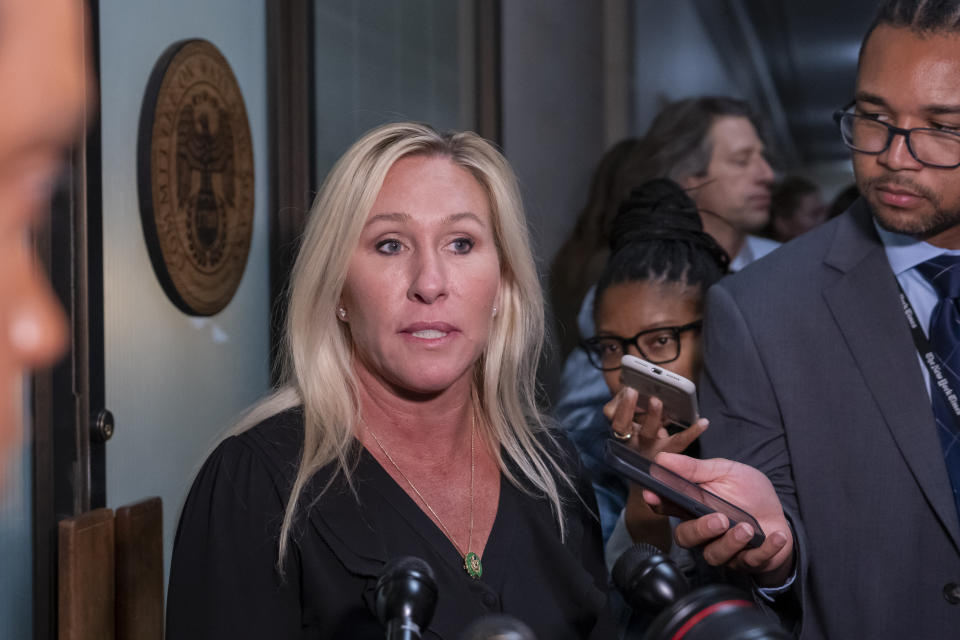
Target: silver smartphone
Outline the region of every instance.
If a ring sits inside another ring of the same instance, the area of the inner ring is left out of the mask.
[[[657,396],[663,403],[663,415],[665,421],[683,427],[688,427],[699,418],[695,383],[660,366],[630,355],[624,355],[621,361],[622,366],[621,373],[624,384],[638,390],[638,407],[645,409],[651,396]]]

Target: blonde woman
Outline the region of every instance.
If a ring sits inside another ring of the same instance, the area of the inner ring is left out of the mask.
[[[431,564],[439,587],[438,607],[424,638],[456,638],[472,620],[489,613],[507,613],[524,621],[541,638],[581,638],[595,632],[605,606],[605,575],[590,483],[578,473],[576,454],[546,429],[534,402],[534,379],[543,333],[543,305],[515,179],[505,159],[488,143],[472,133],[440,134],[425,125],[402,123],[375,128],[355,143],[334,168],[317,197],[293,274],[288,311],[286,385],[258,407],[206,461],[185,504],[175,545],[169,589],[168,638],[382,638],[383,632],[374,612],[375,581],[388,559],[412,554]]]

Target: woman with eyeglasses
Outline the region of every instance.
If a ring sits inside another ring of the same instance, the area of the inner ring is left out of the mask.
[[[613,397],[603,410],[610,423],[611,432],[590,434],[587,442],[581,436],[578,446],[588,451],[587,464],[600,458],[605,439],[611,434],[650,459],[661,451],[682,452],[707,428],[707,420],[701,419],[688,428],[671,434],[662,420],[660,399],[652,398],[646,407],[637,407],[637,391],[621,383],[620,358],[626,354],[637,356],[696,382],[701,368],[700,333],[705,290],[726,274],[730,258],[711,236],[705,233],[694,201],[674,182],[660,178],[635,189],[621,205],[612,227],[611,255],[596,287],[593,308],[596,334],[582,342],[592,365],[601,370]],[[669,550],[671,541],[668,519],[653,512],[643,499],[640,487],[630,485],[604,468],[592,464],[604,530],[610,531],[622,511],[629,537]]]

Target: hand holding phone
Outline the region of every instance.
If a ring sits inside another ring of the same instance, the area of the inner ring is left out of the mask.
[[[701,548],[703,557],[711,566],[726,566],[735,570],[751,574],[757,585],[769,587],[782,586],[794,570],[794,535],[774,486],[766,475],[754,467],[731,460],[719,458],[702,460],[682,455],[662,453],[655,459],[661,465],[740,506],[756,518],[765,533],[765,542],[758,548],[745,548],[747,525],[728,527],[724,516],[718,513],[679,523],[674,530],[674,540],[683,548]],[[655,507],[656,501],[648,501]]]
[[[730,530],[743,521],[753,528],[753,537],[745,545],[747,549],[761,546],[766,538],[759,523],[753,516],[742,509],[681,476],[645,458],[632,449],[616,441],[608,440],[606,445],[605,460],[613,469],[628,479],[639,484],[664,499],[687,511],[692,517],[699,517],[714,513],[721,513],[727,517]]]
[[[652,459],[661,451],[681,453],[706,430],[709,423],[705,418],[700,418],[689,427],[672,430],[663,418],[663,402],[657,397],[651,397],[645,406],[638,406],[638,392],[630,386],[623,386],[604,407],[604,414],[610,422],[613,435],[648,459]]]

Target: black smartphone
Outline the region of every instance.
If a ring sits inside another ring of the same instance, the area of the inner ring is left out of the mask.
[[[606,443],[605,460],[610,467],[629,480],[637,483],[664,499],[685,510],[696,518],[716,512],[724,514],[730,522],[730,528],[741,522],[745,522],[753,528],[754,535],[745,547],[752,548],[760,546],[765,539],[765,535],[754,517],[735,505],[644,457],[632,449],[610,438]]]

